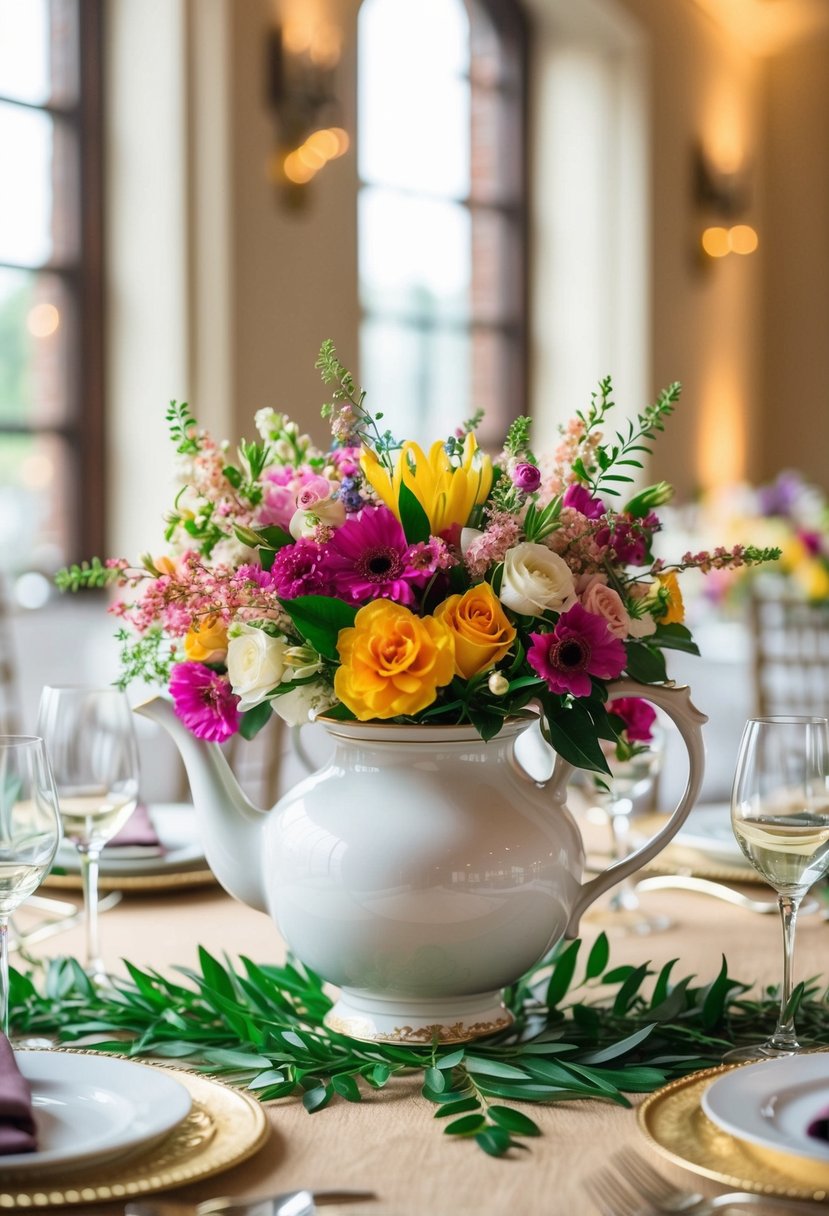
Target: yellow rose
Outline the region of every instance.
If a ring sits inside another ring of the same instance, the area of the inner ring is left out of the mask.
[[[672,570],[657,576],[657,580],[663,590],[668,592],[666,609],[663,615],[659,617],[659,624],[683,623],[685,616],[684,604],[676,573]]]
[[[451,682],[454,674],[454,651],[452,635],[446,627],[432,617],[419,618],[403,606],[384,599],[378,599],[360,609],[356,615],[354,626],[340,630],[337,647],[342,662],[335,675],[334,688],[337,697],[361,721],[392,718],[401,715],[413,715],[429,706],[436,698],[438,688]]]
[[[208,617],[200,624],[191,628],[184,638],[184,648],[187,658],[192,661],[206,663],[219,663],[225,660],[228,645],[227,630],[220,618]]]
[[[507,618],[497,597],[488,583],[484,582],[473,587],[464,594],[451,596],[436,608],[435,617],[449,628],[454,638],[456,673],[468,679],[494,666],[506,653],[517,634]]]

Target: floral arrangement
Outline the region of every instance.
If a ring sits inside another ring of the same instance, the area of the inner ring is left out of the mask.
[[[608,712],[608,682],[624,674],[648,684],[666,680],[665,649],[697,650],[684,623],[678,575],[686,568],[732,568],[773,558],[773,551],[741,546],[667,562],[651,554],[660,508],[673,492],[663,481],[616,503],[680,396],[677,383],[620,430],[606,433],[613,402],[610,378],[565,428],[552,456],[536,458],[530,447],[530,419],[515,419],[499,454],[491,459],[476,443],[477,415],[425,451],[413,441],[396,442],[327,341],[316,363],[332,395],[322,410],[333,434],[329,450],[320,450],[285,416],[267,408],[256,413],[257,442],[242,442],[235,457],[197,426],[186,405],[172,403],[167,415],[178,457],[179,490],[166,524],[167,553],[132,568],[123,558],[85,563],[60,573],[59,587],[118,585],[131,593],[110,608],[121,620],[123,685],[137,677],[167,685],[179,718],[200,738],[221,742],[237,732],[250,739],[274,712],[293,725],[321,715],[342,720],[473,724],[485,740],[497,734],[506,719],[540,713],[545,735],[559,753],[579,767],[608,772],[601,741],[630,749],[644,731],[642,712],[618,703]]]

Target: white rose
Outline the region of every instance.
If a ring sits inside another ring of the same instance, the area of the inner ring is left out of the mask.
[[[536,615],[546,610],[563,612],[573,606],[577,599],[572,573],[564,560],[544,545],[525,541],[508,550],[504,559],[503,573],[499,597],[503,604],[514,611],[526,615]]]
[[[465,558],[471,545],[482,537],[485,534],[480,529],[466,527],[462,529],[460,539],[461,552]]]
[[[299,685],[289,692],[280,695],[272,700],[271,707],[289,726],[298,726],[313,720],[316,715],[331,707],[335,700],[332,690],[320,681]]]
[[[280,637],[274,637],[260,629],[247,625],[237,626],[238,632],[228,640],[227,669],[233,693],[240,697],[239,710],[244,712],[261,703],[281,681],[285,670],[285,657],[286,641]]]
[[[319,525],[330,527],[338,527],[344,523],[346,518],[345,506],[339,499],[330,498],[314,503],[312,508],[308,510],[297,508],[289,523],[289,531],[292,537],[297,540],[303,537],[312,537]]]

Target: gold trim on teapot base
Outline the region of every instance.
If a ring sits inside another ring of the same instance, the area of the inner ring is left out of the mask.
[[[325,1017],[324,1024],[332,1031],[361,1041],[419,1045],[423,1046],[461,1044],[496,1034],[512,1025],[514,1018],[504,1005],[500,993],[479,994],[447,1000],[387,1000],[343,990],[342,997]]]

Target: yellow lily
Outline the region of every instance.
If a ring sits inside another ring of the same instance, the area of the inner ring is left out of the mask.
[[[417,499],[429,520],[430,534],[438,536],[455,526],[465,527],[475,506],[484,502],[492,486],[492,460],[479,449],[473,433],[469,433],[465,439],[462,463],[458,466],[452,463],[441,441],[432,444],[427,455],[417,443],[410,441],[404,442],[392,474],[385,468],[373,451],[365,448],[361,454],[360,463],[364,476],[382,501],[400,519],[398,502],[401,484],[405,484]]]

